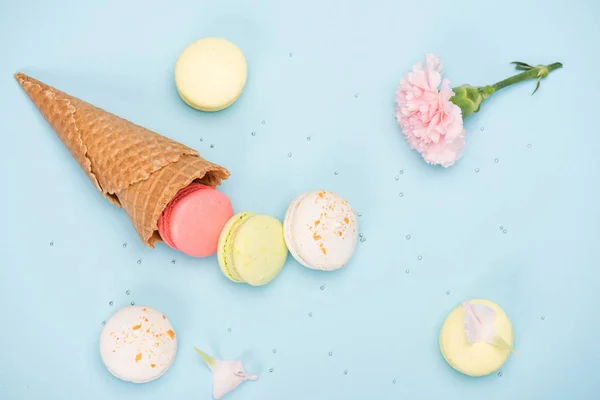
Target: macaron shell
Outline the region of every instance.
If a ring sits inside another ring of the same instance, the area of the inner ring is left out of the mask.
[[[297,209],[300,203],[310,192],[306,193],[303,193],[297,196],[290,204],[286,212],[283,225],[284,227],[284,238],[289,251],[292,255],[294,259],[304,266],[310,268],[306,262],[300,256],[296,248],[295,240],[294,242],[293,237],[293,222],[295,218]]]
[[[254,215],[256,213],[244,212],[240,212],[229,219],[229,220],[225,225],[220,235],[218,244],[217,257],[219,266],[224,275],[231,280],[238,283],[244,282],[243,280],[235,269],[233,263],[233,244],[236,233],[245,220]]]
[[[276,219],[267,215],[254,215],[245,220],[236,233],[233,244],[233,256],[234,266],[240,277],[247,283],[254,286],[260,286],[269,282],[277,276],[286,262],[288,250],[285,243],[282,224]]]
[[[297,203],[293,204],[289,219],[289,232],[286,237],[288,242],[296,254],[295,258],[302,264],[310,268],[330,271],[341,268],[350,260],[355,248],[358,236],[358,227],[356,215],[347,201],[335,193],[326,191],[313,191],[299,198]]]
[[[238,99],[244,88],[247,78],[247,62],[241,50],[231,42],[221,38],[204,38],[193,43],[186,47],[180,55],[176,63],[175,72],[175,80],[178,92],[183,100],[190,106],[203,111],[218,111],[228,107]]]
[[[182,195],[177,197],[170,202],[159,223],[159,232],[166,237],[165,242],[174,248],[188,255],[195,257],[206,257],[216,252],[220,234],[224,226],[233,214],[231,203],[226,195],[211,187],[198,184],[194,184],[194,188],[184,190]]]
[[[177,339],[174,329],[166,317],[161,313],[149,307],[137,306],[128,306],[117,311],[106,323],[100,338],[100,352],[104,363],[111,374],[122,380],[137,383],[149,382],[158,378],[168,371],[175,358],[177,349]]]
[[[183,101],[189,106],[196,109],[200,111],[209,112],[216,112],[224,109],[229,107],[238,100],[242,93],[241,92],[234,98],[229,102],[224,104],[221,104],[212,108],[206,106],[200,106],[195,104],[190,100],[178,89],[178,93]]]
[[[508,359],[511,351],[483,342],[471,344],[467,341],[463,319],[465,315],[461,305],[450,312],[443,325],[440,335],[440,349],[443,356],[450,366],[463,374],[476,377],[488,375],[500,369]],[[488,300],[478,299],[468,301],[474,304],[483,304],[493,309],[496,313],[494,325],[496,331],[509,345],[513,346],[513,332],[511,322],[503,310],[496,304]]]
[[[178,191],[174,198],[168,203],[160,217],[158,223],[158,229],[162,239],[168,246],[172,248],[177,249],[171,238],[170,233],[170,226],[171,213],[175,204],[182,198],[192,192],[206,188],[207,186],[199,184],[193,183]]]

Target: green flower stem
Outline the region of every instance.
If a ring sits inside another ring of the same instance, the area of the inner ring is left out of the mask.
[[[523,72],[496,83],[496,84],[490,86],[493,88],[494,92],[506,87],[526,80],[538,78],[538,79],[547,77],[550,72],[563,66],[562,63],[556,62],[546,66],[540,65],[533,67]]]
[[[537,79],[536,87],[532,95],[538,90],[541,80],[549,75],[550,72],[563,66],[562,63],[557,62],[547,65],[532,66],[522,62],[513,62],[518,70],[525,71],[520,73],[499,82],[493,85],[481,86],[477,87],[469,85],[462,85],[452,89],[455,95],[449,100],[461,108],[463,120],[470,115],[479,111],[481,104],[494,93],[499,90],[519,82],[531,79]]]

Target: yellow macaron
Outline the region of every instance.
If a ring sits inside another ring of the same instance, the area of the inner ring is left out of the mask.
[[[253,286],[260,286],[269,282],[277,276],[286,262],[288,251],[284,240],[282,223],[273,217],[247,212],[242,212],[233,216],[225,225],[219,239],[217,253],[219,266],[226,277],[235,282],[249,284]]]
[[[230,106],[239,98],[245,86],[247,78],[247,63],[243,53],[236,45],[222,38],[207,37],[199,40],[186,47],[180,55],[175,65],[175,81],[178,92],[183,100],[192,107],[200,110],[212,112],[221,110]]]
[[[509,349],[483,341],[469,343],[465,327],[465,312],[462,305],[450,312],[442,327],[439,340],[441,353],[450,366],[463,374],[476,377],[488,375],[500,369],[507,360],[511,352]],[[472,305],[480,305],[488,307],[493,316],[493,324],[491,328],[508,346],[512,347],[514,338],[511,322],[503,310],[496,304],[488,300],[477,299],[468,301]]]

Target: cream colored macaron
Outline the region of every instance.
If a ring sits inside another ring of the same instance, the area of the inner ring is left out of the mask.
[[[507,360],[510,354],[510,350],[496,346],[487,342],[476,342],[472,344],[467,340],[465,328],[465,312],[461,305],[450,312],[443,325],[440,335],[440,348],[443,356],[450,366],[464,374],[476,377],[488,375],[500,369]],[[513,332],[511,323],[504,311],[496,304],[488,300],[476,299],[467,303],[484,305],[492,309],[495,314],[493,325],[496,334],[502,338],[509,346],[513,346]]]
[[[175,68],[175,80],[178,92],[183,100],[192,107],[204,111],[219,111],[232,105],[241,95],[247,80],[247,62],[241,50],[234,44],[224,39],[210,37],[196,41],[185,48],[178,58]]]
[[[358,236],[358,225],[356,216],[352,208],[345,199],[335,193],[321,190],[302,193],[293,200],[289,206],[284,219],[284,237],[291,254],[301,264],[312,269],[331,271],[341,268],[349,261],[354,252]]]
[[[144,383],[152,381],[166,373],[175,359],[177,348],[177,340],[174,330],[166,316],[152,308],[139,306],[128,306],[117,311],[106,323],[100,338],[100,351],[102,359],[108,370],[116,377],[122,380],[135,383]]]

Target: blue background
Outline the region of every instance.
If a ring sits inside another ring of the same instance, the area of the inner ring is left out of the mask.
[[[343,1],[61,1],[1,0],[0,5],[0,165],[2,224],[0,235],[0,399],[210,399],[212,377],[191,346],[225,359],[242,358],[248,372],[260,374],[260,381],[244,383],[229,399],[597,399],[600,394],[597,339],[600,274],[598,267],[600,180],[597,78],[600,5],[597,1]],[[19,71],[197,149],[207,158],[228,167],[233,174],[221,189],[231,197],[235,210],[267,213],[282,219],[288,204],[298,192],[323,188],[341,193],[362,216],[358,219],[363,237],[350,264],[334,274],[310,271],[289,258],[279,278],[259,289],[230,282],[219,271],[215,257],[193,260],[160,244],[154,251],[142,245],[124,212],[108,203],[93,187],[11,75]],[[540,63],[563,62],[566,68],[553,72],[533,98],[534,81],[497,93],[466,124],[468,145],[461,161],[449,170],[429,166],[404,142],[394,117],[394,94],[398,81],[427,52],[438,53],[453,84],[489,84],[513,74],[509,61]],[[103,367],[97,346],[103,320],[131,301],[165,312],[178,332],[180,350],[171,371],[158,381],[138,386],[116,380]],[[484,297],[501,304],[513,322],[519,354],[504,364],[501,377],[467,378],[449,368],[438,351],[438,333],[446,314],[464,299]],[[247,56],[250,77],[244,94],[230,109],[209,115],[189,108],[179,99],[173,83],[173,67],[179,53],[190,42],[206,36],[221,36],[237,44]]]

